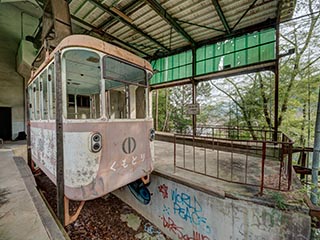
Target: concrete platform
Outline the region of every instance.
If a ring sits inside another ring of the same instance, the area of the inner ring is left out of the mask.
[[[199,173],[189,171],[181,169],[174,169],[174,146],[172,142],[154,141],[155,153],[155,168],[151,176],[151,181],[147,188],[152,195],[151,200],[147,205],[133,198],[129,188],[121,188],[113,193],[158,227],[165,234],[173,239],[200,239],[204,240],[225,239],[273,239],[277,240],[298,239],[310,239],[311,225],[311,218],[309,214],[309,209],[303,201],[304,196],[301,187],[298,182],[292,183],[292,189],[287,192],[265,189],[263,195],[259,195],[259,187],[229,182],[201,174],[203,167],[201,169],[201,151],[195,154],[197,162],[192,163],[192,153],[186,145],[185,163],[181,162],[181,156],[177,155],[177,164],[185,164],[187,168],[196,168]],[[227,154],[220,153],[221,167],[220,174],[227,177],[230,169],[226,163],[231,161]],[[254,181],[259,172],[259,167],[255,167],[253,158],[248,159],[248,177]],[[215,174],[214,168],[216,162],[213,154],[209,152],[206,170]],[[231,164],[231,166],[238,166],[242,156],[237,155],[234,159],[237,165]],[[265,173],[273,175],[274,169],[270,168]],[[177,146],[177,154],[182,153]],[[294,175],[293,180],[299,180]],[[236,173],[235,178],[240,176]]]
[[[68,239],[67,235],[61,231],[42,199],[36,188],[36,184],[32,174],[25,161],[22,157],[15,157],[14,152],[21,156],[21,154],[26,146],[23,142],[16,142],[16,143],[1,145],[0,152],[0,239],[21,240],[19,239],[30,240]]]
[[[187,171],[179,168],[174,169],[174,144],[162,141],[154,141],[155,151],[155,163],[154,174],[188,186],[190,187],[220,198],[225,198],[225,197],[253,202],[263,205],[270,206],[275,206],[275,199],[274,195],[277,191],[271,190],[265,188],[262,197],[260,194],[260,187],[249,185],[230,182],[219,179],[213,177],[208,172],[214,172],[216,167],[216,162],[214,161],[208,161],[206,166],[208,176],[204,175],[202,159],[204,158],[196,153],[196,160],[201,160],[196,162],[196,167],[198,172]],[[303,189],[297,177],[293,173],[293,179],[292,186],[290,191],[283,191],[280,193],[286,205],[286,209],[293,209],[300,212],[308,214],[309,210],[308,206],[304,202]],[[251,183],[259,182],[261,170],[261,166],[254,164],[254,157],[250,157],[248,161],[248,179],[252,179]],[[228,180],[230,172],[230,154],[225,154],[220,152],[220,163],[223,167],[220,170],[220,175],[225,176]],[[270,161],[270,165],[266,167],[266,172],[265,179],[274,178],[277,183],[278,179],[276,176],[279,170],[272,166],[273,161]],[[192,168],[192,151],[186,147],[186,158],[185,162],[186,168]],[[177,150],[177,165],[182,166],[181,155],[178,147]],[[243,157],[238,153],[237,164],[240,165]],[[240,175],[244,172],[238,171],[239,176],[234,170],[234,176],[240,178]],[[207,151],[208,160],[214,160],[213,154],[209,155]]]

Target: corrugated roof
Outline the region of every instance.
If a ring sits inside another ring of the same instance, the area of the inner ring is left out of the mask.
[[[211,42],[218,41],[222,39],[276,25],[277,14],[280,6],[280,22],[291,18],[295,5],[295,0],[282,0],[282,6],[277,0],[174,0],[72,0],[70,4],[70,11],[73,23],[86,28],[82,32],[97,36],[107,41],[125,48],[143,57],[155,57],[171,54],[182,49],[186,50]]]

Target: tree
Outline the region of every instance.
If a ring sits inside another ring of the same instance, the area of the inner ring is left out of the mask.
[[[192,116],[187,114],[187,105],[192,104],[192,85],[187,85],[179,86],[166,89],[158,90],[158,106],[156,106],[156,96],[154,93],[153,105],[153,109],[154,111],[153,116],[157,116],[156,111],[158,111],[158,130],[165,131],[171,131],[179,133],[188,133],[191,131],[192,121]],[[197,87],[197,101],[201,106],[201,113],[198,118],[199,124],[208,122],[210,110],[208,111],[211,105],[209,102],[210,93],[212,88],[209,83],[200,83]]]
[[[301,1],[297,3],[295,16],[299,15],[299,12],[303,14],[310,14],[309,18],[303,18],[283,24],[281,28],[281,37],[280,42],[281,52],[284,53],[291,49],[295,49],[295,54],[280,59],[279,112],[278,125],[280,130],[284,130],[294,137],[300,145],[304,145],[306,136],[310,142],[312,128],[310,124],[312,121],[312,110],[315,106],[312,105],[314,97],[316,93],[313,87],[317,80],[317,75],[320,69],[318,63],[320,59],[320,55],[316,53],[320,51],[320,43],[319,45],[320,34],[317,30],[320,26],[319,20],[320,14],[318,10],[320,7],[316,0],[309,0],[307,4]],[[223,80],[222,83],[216,83],[212,81],[213,86],[226,96],[240,111],[240,122],[244,121],[254,137],[253,131],[253,127],[256,123],[260,127],[267,127],[273,130],[274,106],[274,75],[270,72],[260,72],[262,73],[250,74],[246,77],[240,76]]]

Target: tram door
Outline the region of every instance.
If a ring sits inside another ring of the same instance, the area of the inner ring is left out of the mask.
[[[12,127],[11,108],[9,107],[0,107],[0,138],[4,140],[11,140],[12,130],[11,131]]]

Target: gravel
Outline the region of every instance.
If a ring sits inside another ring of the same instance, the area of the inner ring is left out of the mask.
[[[86,202],[77,220],[73,223],[65,227],[65,229],[71,240],[87,240],[110,239],[143,239],[158,240],[169,239],[158,229],[129,206],[113,195],[109,194],[104,197],[92,200]],[[54,211],[56,213],[56,187],[43,173],[35,178],[39,188]],[[72,213],[76,208],[79,202],[70,201],[70,212]]]

